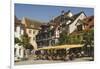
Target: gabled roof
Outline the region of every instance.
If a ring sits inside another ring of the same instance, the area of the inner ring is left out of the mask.
[[[15,25],[14,23],[15,27],[17,26],[21,26],[21,27],[25,26],[21,23],[21,19],[20,21],[15,15],[14,20]]]
[[[85,13],[82,11],[72,16],[71,19],[72,21],[69,25],[73,23],[82,13],[87,17]]]
[[[86,18],[83,20],[85,26],[85,30],[90,30],[88,29],[94,28],[94,16],[90,16]]]
[[[24,29],[25,25],[24,27],[24,24],[21,23],[21,19],[20,21],[15,15],[14,20],[14,31],[16,31],[16,27],[20,27]]]
[[[40,29],[40,26],[43,24],[40,22],[35,20],[27,19],[29,18],[24,18],[25,22],[25,27],[30,28],[36,29]]]
[[[84,30],[80,31],[77,30],[77,29],[72,32],[71,34],[81,34],[82,32],[92,30],[94,27],[94,16],[88,16],[90,17],[86,17],[84,20],[83,18],[83,22],[85,26]]]
[[[71,23],[69,23],[69,25],[72,24],[82,13],[87,17],[85,13],[82,11],[76,14],[71,17],[68,16],[68,15],[71,11],[70,10],[66,12],[65,11],[64,15],[60,15],[56,17],[52,20],[49,22],[54,23],[58,23],[58,25],[61,21],[61,17],[62,17],[66,20],[71,20]]]
[[[82,11],[72,16],[72,20],[73,18],[74,20],[83,13],[86,17],[87,17],[85,13]]]
[[[68,17],[68,15],[71,11],[69,9],[68,11],[63,14],[65,15],[60,15],[56,17],[52,20],[49,22],[59,23],[61,19],[61,17]]]
[[[15,15],[14,20],[15,24],[17,24],[21,23],[21,19],[20,21]]]

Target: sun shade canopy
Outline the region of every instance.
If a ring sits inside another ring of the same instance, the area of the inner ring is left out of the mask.
[[[77,45],[62,45],[56,46],[52,46],[40,48],[36,49],[38,50],[42,50],[55,49],[63,49],[70,48],[74,48],[83,47],[85,45],[79,45],[81,44]]]

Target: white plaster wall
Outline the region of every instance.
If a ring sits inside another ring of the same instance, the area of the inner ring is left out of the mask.
[[[20,38],[20,26],[17,26],[16,28],[16,32],[14,33],[15,35],[15,37]]]
[[[26,32],[30,38],[30,43],[35,47],[33,48],[37,49],[37,45],[35,40],[32,39],[35,38],[36,38],[36,33],[37,35],[38,31],[39,30],[33,29],[26,28]],[[26,26],[25,22],[26,24],[25,19],[25,17],[23,17],[22,22],[21,20],[22,24],[24,24]],[[30,35],[29,30],[33,30],[32,31]],[[33,32],[33,31],[35,31],[34,35]]]
[[[79,19],[81,20],[87,17],[82,13],[73,23],[69,26],[69,33],[71,33],[77,28],[75,24],[76,24]]]
[[[59,38],[60,34],[59,36],[60,31],[58,30],[56,30],[55,33],[56,38]]]
[[[25,48],[23,46],[19,46],[18,44],[15,45],[16,51],[15,53],[17,54],[13,54],[17,57],[22,58],[27,58],[26,55],[24,57],[24,52]],[[19,51],[20,49],[20,53]]]
[[[36,40],[33,40],[34,37],[35,39],[38,32],[38,30],[34,29],[26,29],[26,32],[30,38],[30,42],[33,46],[36,50],[37,49],[37,45]],[[31,30],[31,33],[29,33],[29,30]],[[35,33],[32,32],[36,31],[35,32]]]
[[[73,15],[70,11],[68,15],[70,17],[72,17]]]
[[[16,32],[14,33],[15,37],[19,38],[20,40],[20,36],[24,34],[24,30],[19,26],[16,27]]]
[[[21,30],[21,35],[25,34],[24,33],[24,30],[22,28]]]

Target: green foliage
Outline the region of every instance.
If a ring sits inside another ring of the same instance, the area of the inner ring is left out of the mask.
[[[15,44],[22,42],[20,41],[19,38],[15,37],[14,40]]]
[[[94,30],[92,29],[88,31],[85,31],[83,34],[83,36],[84,44],[87,45],[93,45],[94,43]]]
[[[60,38],[59,39],[59,44],[81,44],[82,42],[82,36],[80,34],[76,35],[72,34],[74,35],[69,35],[62,33]]]
[[[92,29],[84,32],[83,33],[83,39],[84,45],[83,49],[85,52],[85,54],[89,55],[87,56],[92,56],[94,60],[94,30]]]
[[[61,33],[60,35],[59,42],[60,45],[65,44],[67,43],[69,38],[65,33]]]
[[[21,39],[16,38],[15,36],[14,40],[15,38],[15,44],[19,44],[19,46],[22,46],[26,49],[33,49],[33,46],[29,43],[30,41],[30,39],[27,34],[23,34],[25,35],[21,35],[20,38]]]
[[[31,44],[29,42],[30,40],[30,39],[27,34],[23,34],[25,35],[21,35],[21,39],[20,46],[21,44],[24,48],[28,48],[26,47]]]
[[[72,34],[74,35],[69,35],[70,38],[69,43],[70,44],[81,44],[82,42],[82,35],[80,34]]]
[[[81,33],[68,35],[66,33],[62,33],[60,34],[59,43],[60,45],[65,44],[82,44],[89,45],[93,45],[94,39],[94,30],[92,29],[88,31],[79,32]]]

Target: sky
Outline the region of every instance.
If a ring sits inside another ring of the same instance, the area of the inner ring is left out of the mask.
[[[84,11],[84,13],[88,16],[94,15],[94,9],[92,8],[80,7],[76,7],[62,6],[57,6],[43,5],[39,5],[25,4],[15,4],[15,15],[16,15],[18,19],[23,19],[21,18],[26,17],[30,19],[37,20],[43,22],[47,22],[51,20],[53,18],[60,15],[62,10],[64,10],[66,13],[69,9],[73,14],[76,14],[82,11]]]

